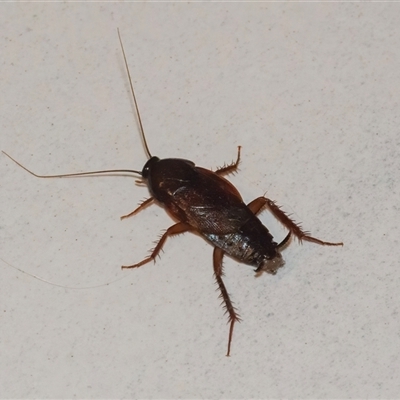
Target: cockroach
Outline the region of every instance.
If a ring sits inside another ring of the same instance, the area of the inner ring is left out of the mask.
[[[108,170],[44,176],[33,173],[4,152],[3,153],[25,170],[36,177],[45,178],[80,176],[113,173],[130,173],[140,177],[147,186],[151,196],[139,205],[134,211],[120,218],[124,219],[133,216],[151,204],[155,203],[164,208],[176,222],[165,231],[148,257],[135,264],[121,267],[125,269],[138,268],[156,259],[168,237],[190,231],[199,234],[214,247],[213,256],[214,277],[219,288],[224,307],[228,315],[229,329],[227,351],[226,355],[230,356],[234,325],[241,320],[238,313],[231,300],[222,278],[223,274],[223,258],[225,254],[240,262],[255,267],[255,273],[265,272],[274,275],[285,263],[281,254],[282,249],[288,244],[292,236],[296,237],[300,243],[306,241],[327,246],[343,246],[342,242],[334,243],[320,240],[310,235],[272,200],[262,196],[257,198],[246,205],[239,192],[224,176],[237,171],[240,160],[241,147],[238,145],[237,160],[214,171],[194,165],[193,161],[177,158],[161,159],[151,154],[146,139],[137,101],[134,90],[126,56],[119,31],[118,35],[136,112],[140,133],[148,160],[141,171],[133,170]],[[268,209],[272,214],[288,231],[287,236],[279,243],[275,242],[272,235],[257,216],[263,209]]]

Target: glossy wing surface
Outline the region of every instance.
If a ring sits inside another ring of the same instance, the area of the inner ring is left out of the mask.
[[[202,168],[196,167],[196,178],[189,184],[183,185],[177,190],[173,194],[171,199],[175,207],[180,208],[185,215],[187,223],[194,227],[201,233],[227,234],[237,232],[253,215],[246,205],[244,204],[240,195],[236,188],[229,182],[211,171]]]

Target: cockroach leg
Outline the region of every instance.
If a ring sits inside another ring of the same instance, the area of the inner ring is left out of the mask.
[[[265,198],[261,197],[263,198],[258,198],[249,203],[247,206],[254,214],[254,215],[258,215],[262,210],[265,205],[265,201],[260,201],[260,199],[264,200]],[[290,230],[287,235],[277,246],[278,250],[283,248],[287,245],[290,240],[292,232]]]
[[[240,158],[241,146],[238,146],[238,149],[237,160],[228,165],[224,165],[223,167],[218,168],[215,172],[216,174],[221,175],[228,174],[236,171],[240,162]]]
[[[276,219],[289,230],[292,234],[298,238],[299,242],[306,241],[312,242],[317,244],[331,246],[343,246],[342,242],[335,243],[323,241],[319,239],[312,237],[309,232],[303,230],[300,224],[297,223],[293,220],[273,201],[267,198],[263,197],[259,197],[251,202],[248,206],[252,211],[256,214],[262,210],[262,208],[267,207],[271,212]]]
[[[185,223],[179,222],[168,228],[166,232],[162,235],[156,246],[152,252],[150,256],[138,263],[130,266],[123,266],[120,268],[124,269],[133,268],[137,268],[155,259],[161,250],[167,238],[171,236],[183,233],[194,229],[191,226]]]
[[[266,205],[266,201],[267,199],[263,197],[259,197],[247,204],[247,207],[252,211],[254,215],[258,215]]]
[[[150,197],[142,202],[134,211],[126,215],[120,217],[121,220],[130,217],[134,215],[148,206],[154,202],[154,198],[152,197]]]
[[[289,233],[287,235],[277,246],[278,249],[281,250],[287,245],[291,238],[291,234],[292,234],[289,230]]]
[[[228,293],[222,279],[223,271],[223,260],[224,252],[219,248],[215,247],[213,254],[213,260],[214,272],[215,278],[221,293],[220,296],[223,300],[225,309],[227,314],[229,315],[228,322],[230,325],[228,343],[228,347],[226,356],[230,356],[231,341],[232,341],[234,325],[236,321],[240,322],[240,318],[236,310],[231,301]]]

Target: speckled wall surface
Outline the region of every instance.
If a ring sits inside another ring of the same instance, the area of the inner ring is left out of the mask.
[[[116,29],[121,31],[151,152],[160,157],[184,157],[203,167],[215,168],[235,159],[237,145],[243,145],[240,172],[230,178],[247,202],[266,193],[318,238],[345,243],[342,249],[293,242],[283,254],[287,265],[275,276],[253,277],[253,268],[225,259],[225,282],[243,320],[234,331],[231,358],[225,357],[228,329],[213,278],[212,247],[192,233],[167,241],[160,260],[136,270],[121,271],[120,266],[140,261],[171,220],[160,207],[152,206],[131,219],[120,221],[119,217],[132,211],[149,193],[128,177],[37,180],[0,153],[0,260],[0,326],[0,395],[5,398],[297,398],[397,397],[400,392],[399,252],[399,174],[400,8],[394,3],[1,3],[0,8],[1,66],[0,89],[0,147],[36,173],[51,174],[115,168],[141,169],[146,160],[136,122]],[[266,212],[260,217],[279,241],[286,233]],[[51,282],[45,283],[11,268],[9,264]]]

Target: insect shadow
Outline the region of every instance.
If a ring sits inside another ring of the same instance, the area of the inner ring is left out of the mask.
[[[148,160],[141,171],[133,170],[108,170],[56,175],[39,175],[32,172],[3,151],[4,154],[25,170],[36,177],[43,178],[69,177],[116,173],[129,173],[140,177],[142,182],[146,184],[151,196],[132,212],[120,218],[124,219],[132,216],[153,203],[161,205],[176,222],[166,230],[148,257],[135,264],[121,267],[125,269],[140,267],[154,260],[161,250],[168,237],[190,231],[198,233],[214,247],[213,256],[214,277],[217,282],[230,325],[226,356],[230,355],[234,326],[241,319],[231,300],[223,281],[223,258],[225,254],[242,263],[256,267],[255,271],[259,274],[263,272],[274,274],[285,264],[281,252],[294,235],[300,242],[305,241],[328,246],[343,246],[342,242],[334,243],[320,240],[312,236],[297,223],[273,201],[263,196],[257,198],[246,205],[239,192],[224,176],[237,171],[240,160],[240,146],[238,146],[237,160],[214,171],[196,166],[191,160],[175,158],[161,159],[151,154],[147,143],[127,61],[119,30],[118,35],[137,116],[142,139]],[[263,209],[268,209],[277,220],[288,230],[288,234],[280,243],[276,243],[268,229],[261,222],[257,216]]]

